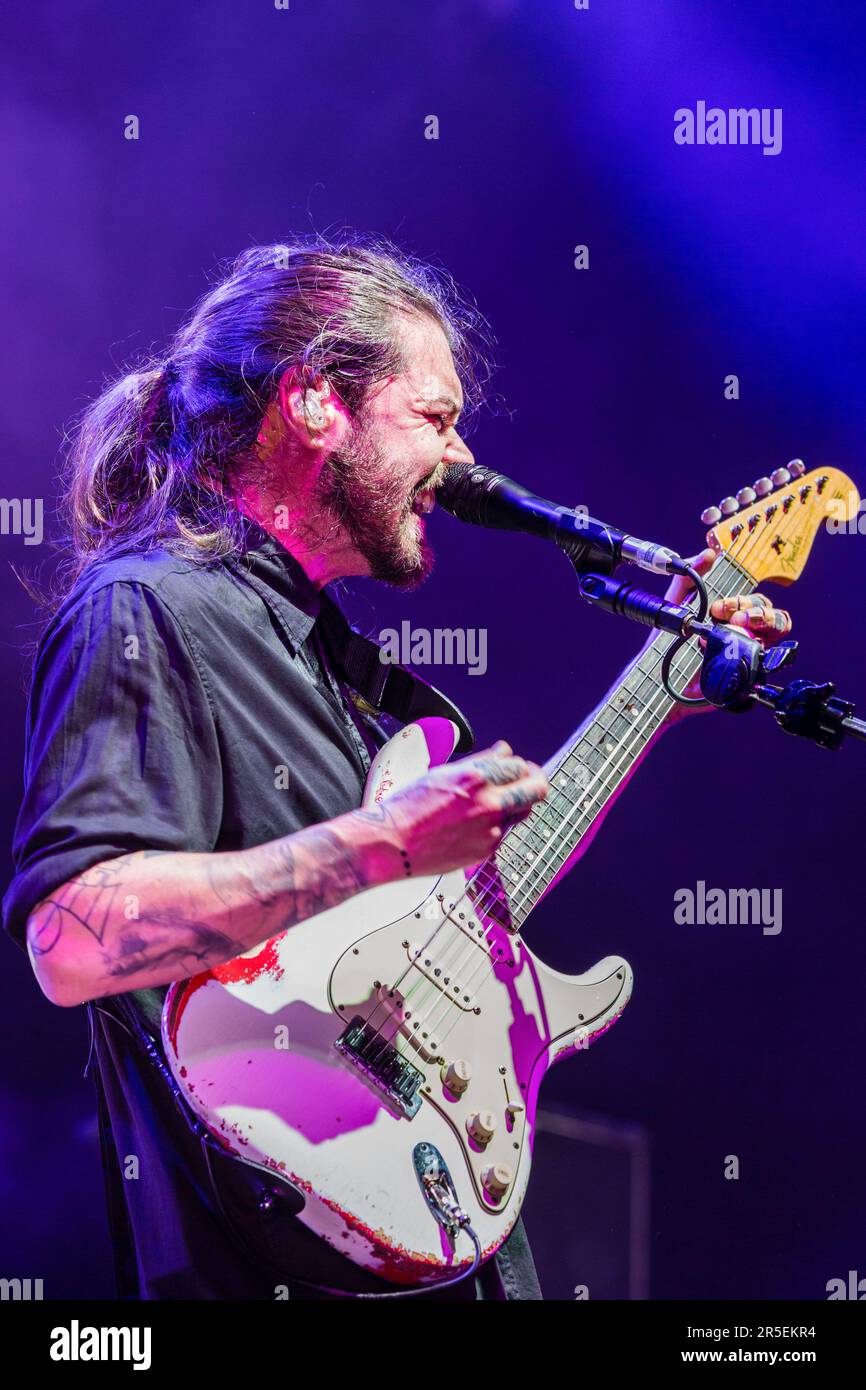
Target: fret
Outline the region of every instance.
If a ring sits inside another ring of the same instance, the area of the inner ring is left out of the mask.
[[[585,763],[579,760],[576,753],[569,757],[563,765],[563,769],[574,791],[574,799],[578,802],[582,801],[594,783],[595,775],[591,768]]]
[[[494,856],[501,873],[507,878],[516,873],[518,878],[532,868],[533,856],[521,854],[515,837],[505,837],[497,849]]]
[[[530,818],[534,820],[538,830],[539,837],[546,842],[557,832],[561,821],[555,814],[553,807],[549,804],[550,796],[544,802],[539,804],[534,808]]]
[[[594,729],[598,730],[602,736],[610,732],[613,721],[616,717],[615,713],[610,702],[602,706],[599,710],[594,721]]]
[[[532,813],[519,828],[521,840],[526,846],[532,857],[535,858],[545,850],[547,841],[538,826]]]
[[[649,671],[638,668],[636,672],[632,673],[632,677],[627,684],[629,694],[638,704],[642,712],[651,709],[659,692],[659,687],[655,671]],[[653,665],[657,666],[658,662],[654,660]]]
[[[622,739],[616,734],[613,721],[615,717],[608,709],[605,722],[592,737],[592,745],[604,755],[608,755],[614,752]]]
[[[608,760],[607,756],[599,746],[585,741],[581,746],[580,753],[581,762],[593,772],[593,777],[600,772]]]
[[[544,825],[554,833],[558,830],[562,823],[575,813],[578,803],[570,798],[566,798],[559,793],[550,790],[544,804]],[[515,826],[515,830],[520,828]]]

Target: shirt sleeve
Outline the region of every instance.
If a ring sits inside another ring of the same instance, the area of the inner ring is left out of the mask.
[[[35,906],[63,883],[100,861],[142,849],[210,852],[218,840],[222,815],[222,776],[216,723],[204,683],[185,632],[151,587],[129,580],[114,580],[89,593],[47,632],[37,652],[28,706],[23,797],[13,838],[13,876],[3,900],[3,927],[23,947],[28,916]]]

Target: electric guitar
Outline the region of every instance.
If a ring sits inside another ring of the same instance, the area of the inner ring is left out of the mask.
[[[382,885],[298,924],[238,958],[171,987],[165,1002],[161,1031],[167,1060],[183,1097],[225,1149],[282,1178],[304,1197],[299,1220],[348,1259],[398,1285],[446,1281],[496,1252],[517,1219],[529,1180],[539,1088],[551,1064],[593,1043],[620,1017],[630,997],[633,973],[625,960],[611,955],[577,977],[555,972],[536,957],[523,939],[527,917],[564,867],[673,707],[658,673],[672,635],[659,633],[601,707],[587,720],[550,772],[550,795],[504,835],[495,852],[476,869]],[[716,559],[704,579],[711,598],[747,594],[769,580],[786,586],[799,578],[822,520],[856,515],[860,498],[847,476],[832,468],[805,473],[799,462],[703,515]],[[404,728],[378,752],[368,777],[362,805],[374,805],[452,756],[458,732],[448,719],[423,719]],[[671,667],[675,688],[682,689],[700,668],[700,650],[682,647]]]

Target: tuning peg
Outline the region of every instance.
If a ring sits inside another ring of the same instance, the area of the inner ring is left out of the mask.
[[[772,491],[773,485],[770,477],[762,476],[753,483],[754,489],[758,497],[763,497]]]
[[[722,518],[722,513],[719,508],[715,506],[710,506],[701,513],[700,519],[703,524],[709,527],[715,526]]]
[[[772,473],[771,478],[774,487],[782,487],[791,481],[791,472],[786,468],[782,467],[777,469]]]
[[[805,463],[799,459],[794,459],[789,462],[787,466],[789,472],[792,478],[797,478],[803,475],[806,470]]]
[[[721,500],[719,505],[723,516],[728,517],[737,512],[738,508],[738,503],[736,497],[728,496]]]
[[[754,489],[750,487],[743,487],[737,494],[737,502],[742,508],[750,505],[756,501],[757,495]]]

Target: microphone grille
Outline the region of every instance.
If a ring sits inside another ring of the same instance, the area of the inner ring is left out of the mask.
[[[436,493],[437,502],[448,512],[459,519],[479,524],[478,503],[483,499],[488,486],[500,479],[500,475],[489,469],[476,464],[458,463],[450,466]]]

